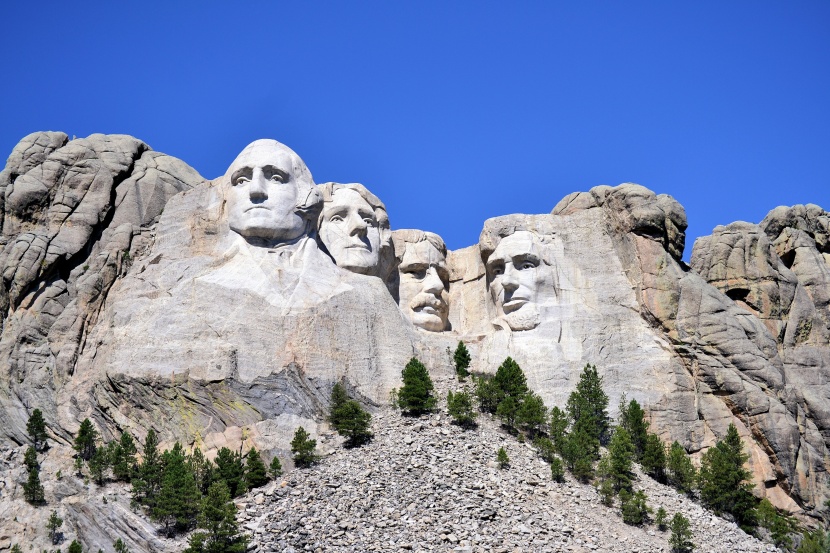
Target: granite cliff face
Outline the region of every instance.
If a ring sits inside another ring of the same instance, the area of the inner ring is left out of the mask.
[[[394,217],[363,185],[329,183],[318,187],[298,155],[275,141],[257,141],[240,154],[225,175],[209,182],[181,161],[156,152],[132,137],[113,135],[70,140],[62,132],[30,134],[14,149],[0,178],[0,260],[2,320],[0,339],[0,435],[5,443],[25,444],[25,423],[33,407],[43,410],[53,439],[66,445],[82,419],[90,417],[108,440],[127,428],[140,439],[153,427],[167,444],[177,440],[212,451],[222,446],[255,445],[269,455],[285,454],[295,427],[319,428],[332,384],[339,381],[368,405],[380,405],[399,383],[401,367],[415,354],[433,371],[450,370],[448,350],[464,339],[473,355],[473,370],[492,373],[508,354],[520,363],[532,387],[551,405],[563,406],[585,363],[597,364],[614,407],[623,393],[644,405],[656,432],[698,454],[714,444],[734,422],[749,448],[758,491],[780,507],[816,514],[828,497],[830,418],[830,215],[814,205],[776,208],[759,224],[733,223],[696,242],[689,267],[682,262],[687,217],[676,200],[635,185],[601,186],[564,197],[549,214],[504,216],[485,221],[478,245],[449,252],[440,237],[426,231],[393,229]],[[3,496],[20,496],[7,481]]]

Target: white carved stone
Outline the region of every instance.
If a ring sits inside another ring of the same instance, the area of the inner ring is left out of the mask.
[[[391,268],[394,256],[392,247],[389,221],[384,204],[378,198],[362,185],[357,183],[344,184],[334,183],[326,183],[319,186],[324,201],[318,224],[318,232],[319,240],[338,266],[352,272],[385,278]]]
[[[410,229],[403,229],[392,232],[398,266],[399,287],[398,291],[400,308],[415,326],[432,332],[441,332],[447,328],[449,308],[448,295],[449,272],[446,263],[446,247],[441,237],[433,233]]]

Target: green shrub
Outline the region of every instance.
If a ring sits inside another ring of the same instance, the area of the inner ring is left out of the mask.
[[[655,522],[657,526],[660,531],[665,531],[668,526],[667,512],[662,506],[657,510],[655,518]]]
[[[500,468],[503,469],[507,468],[509,465],[509,459],[506,450],[501,446],[497,452],[497,462]]]
[[[278,457],[274,457],[270,463],[269,468],[269,472],[273,480],[279,477],[283,474],[283,469],[280,461]]]
[[[666,449],[658,435],[649,432],[646,437],[645,446],[640,461],[644,472],[659,482],[665,482],[666,478]]]
[[[252,448],[246,455],[245,476],[246,486],[248,490],[260,487],[268,482],[268,478],[266,466],[263,462],[259,453],[256,448]]]
[[[583,431],[591,440],[591,457],[595,460],[598,456],[599,446],[607,443],[610,436],[610,418],[607,413],[608,403],[608,397],[602,389],[602,379],[598,374],[596,367],[587,363],[581,374],[575,390],[569,396],[566,409],[572,424],[572,433],[576,431]]]

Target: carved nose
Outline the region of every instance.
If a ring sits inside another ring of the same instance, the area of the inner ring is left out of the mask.
[[[350,217],[350,225],[349,229],[350,235],[355,236],[365,236],[367,233],[367,223],[359,214],[355,214]]]
[[[510,263],[505,266],[504,272],[501,278],[501,282],[503,287],[508,291],[513,291],[518,288],[519,284],[517,277],[518,276],[515,270]]]
[[[424,291],[438,295],[444,290],[444,284],[434,267],[430,267],[427,271],[424,283]]]
[[[264,200],[268,198],[267,187],[267,183],[261,172],[257,172],[253,177],[249,186],[249,195],[252,200]]]

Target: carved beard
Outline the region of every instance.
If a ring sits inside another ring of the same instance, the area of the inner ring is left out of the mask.
[[[512,331],[523,331],[533,329],[540,324],[540,316],[539,311],[535,303],[527,303],[519,309],[503,316]]]

